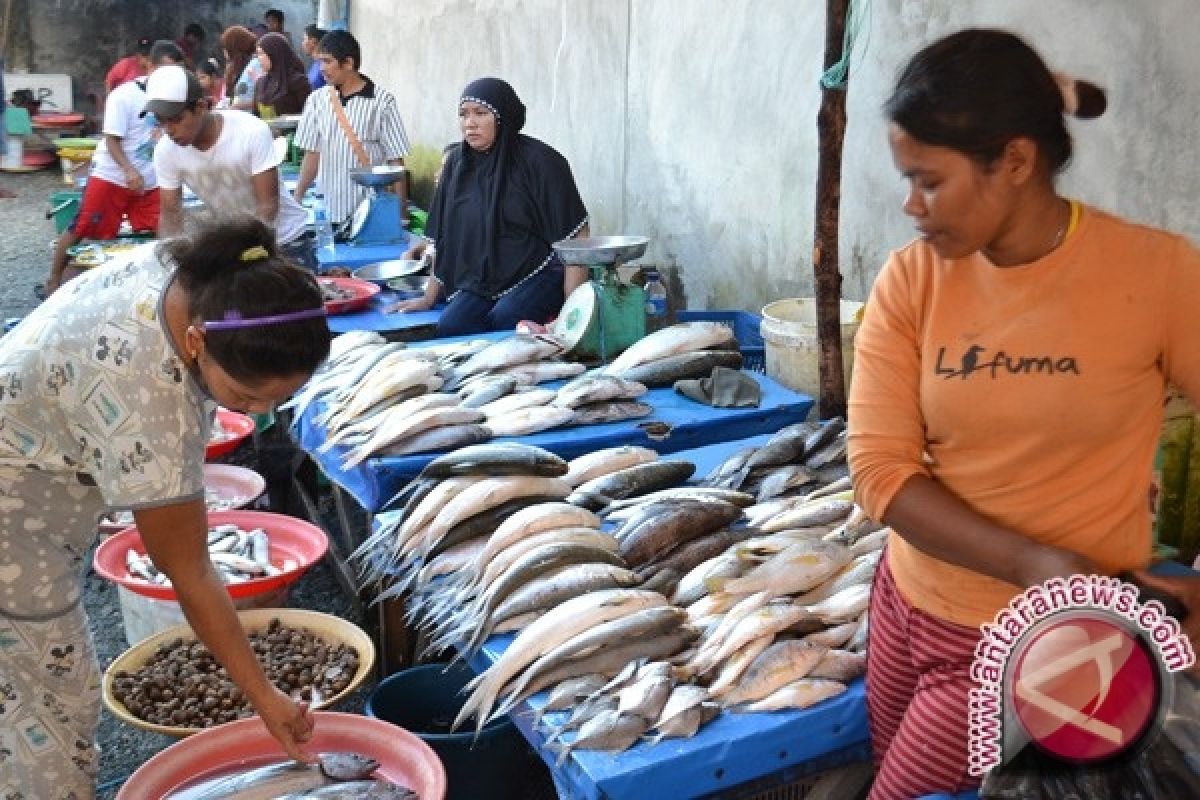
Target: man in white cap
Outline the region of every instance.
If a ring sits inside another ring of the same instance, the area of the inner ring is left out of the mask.
[[[211,110],[206,93],[194,74],[176,66],[158,68],[147,80],[145,113],[154,115],[164,133],[154,151],[154,166],[158,177],[161,207],[158,235],[165,239],[183,232],[182,187],[187,186],[204,204],[209,211],[219,214],[243,212],[252,214],[274,228],[283,253],[311,270],[316,266],[313,233],[307,229],[307,213],[284,188],[277,169],[281,159],[273,146],[273,136],[267,124],[249,113],[229,109]]]

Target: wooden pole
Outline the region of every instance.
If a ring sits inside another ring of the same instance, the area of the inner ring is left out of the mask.
[[[823,419],[846,414],[846,391],[842,360],[840,310],[842,276],[839,269],[838,231],[841,183],[842,150],[846,124],[846,87],[828,88],[822,86],[822,100],[817,119],[818,154],[813,263],[819,355],[820,388],[818,402],[818,414]],[[827,0],[824,68],[828,70],[841,59],[849,0]]]

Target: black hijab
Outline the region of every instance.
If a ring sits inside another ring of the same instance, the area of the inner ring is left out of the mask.
[[[525,106],[509,84],[493,77],[475,80],[463,90],[459,105],[469,101],[486,106],[496,118],[496,141],[486,153],[474,150],[465,140],[448,157],[430,212],[425,234],[436,243],[437,256],[435,274],[449,293],[462,288],[493,299],[552,261],[552,243],[573,235],[587,220],[587,213],[566,160],[548,145],[519,133],[525,122]]]

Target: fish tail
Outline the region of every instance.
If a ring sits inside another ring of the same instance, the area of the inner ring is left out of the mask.
[[[567,760],[573,748],[573,743],[562,743],[557,745],[558,749],[556,756],[556,767],[561,767]]]

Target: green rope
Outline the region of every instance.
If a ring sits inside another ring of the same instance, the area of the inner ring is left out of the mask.
[[[823,73],[820,82],[824,89],[844,90],[847,85],[850,59],[854,48],[865,21],[869,16],[869,10],[870,0],[851,0],[844,33],[842,55],[840,60]]]

